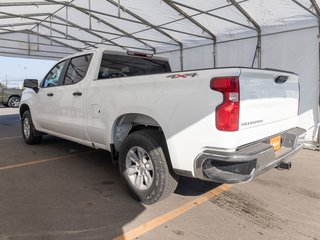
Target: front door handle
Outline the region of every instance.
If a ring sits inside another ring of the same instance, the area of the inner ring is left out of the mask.
[[[52,93],[47,93],[47,96],[50,97],[54,96],[54,94]]]
[[[73,92],[73,96],[81,96],[82,94],[82,92],[76,91],[77,92]]]

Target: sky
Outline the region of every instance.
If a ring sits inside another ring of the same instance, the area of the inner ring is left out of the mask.
[[[31,78],[41,80],[54,64],[57,61],[44,60],[32,59],[22,58],[4,57],[0,57],[0,82],[5,84],[7,78],[9,87],[18,87],[24,79]]]

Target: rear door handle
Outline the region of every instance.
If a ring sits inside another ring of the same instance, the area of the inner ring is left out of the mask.
[[[73,96],[81,96],[82,94],[82,92],[76,91],[77,92],[73,92]]]
[[[50,97],[54,96],[54,94],[52,93],[47,93],[47,96]]]

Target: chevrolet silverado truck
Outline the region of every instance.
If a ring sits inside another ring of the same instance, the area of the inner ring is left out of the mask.
[[[18,108],[20,103],[21,96],[23,91],[22,89],[10,89],[2,88],[0,85],[0,103],[6,107]]]
[[[177,187],[179,175],[222,183],[236,183],[247,182],[262,173],[284,162],[301,148],[305,130],[298,127],[299,95],[299,78],[296,74],[284,71],[235,67],[172,72],[166,59],[146,54],[129,52],[125,53],[109,51],[104,49],[94,49],[62,59],[53,67],[40,83],[33,79],[26,79],[24,83],[25,90],[21,100],[20,111],[23,139],[28,144],[35,144],[41,142],[43,134],[50,134],[97,149],[103,149],[111,152],[112,160],[118,162],[120,171],[132,193],[143,203],[152,204],[170,195]]]

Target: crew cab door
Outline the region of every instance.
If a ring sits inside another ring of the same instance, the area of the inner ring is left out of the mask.
[[[57,88],[61,88],[61,84],[64,74],[67,63],[67,60],[58,63],[53,67],[43,80],[40,85],[39,91],[37,95],[37,100],[35,103],[36,108],[32,111],[36,111],[35,115],[32,113],[33,117],[33,121],[37,123],[39,129],[42,129],[56,132],[58,128],[59,119],[58,115],[59,111],[57,100],[61,97],[59,96],[60,90]]]
[[[83,140],[87,140],[85,126],[85,113],[84,109],[85,97],[85,87],[87,71],[93,54],[87,54],[85,55],[77,56],[66,61],[64,65],[64,69],[62,73],[57,87],[43,89],[42,98],[47,97],[45,101],[40,103],[41,105],[41,109],[46,112],[46,116],[44,116],[42,127],[50,131],[73,138]],[[47,83],[44,80],[44,85]]]

